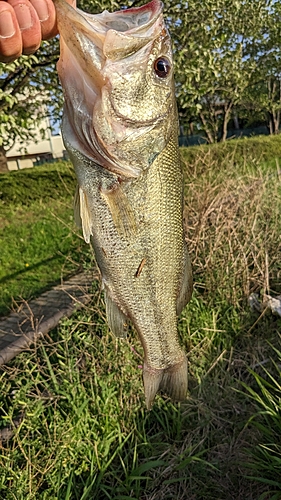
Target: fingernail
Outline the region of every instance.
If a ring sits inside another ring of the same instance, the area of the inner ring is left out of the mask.
[[[44,21],[48,19],[49,17],[49,12],[47,3],[43,0],[31,0],[31,2],[37,13],[38,17],[40,21]]]
[[[12,37],[15,33],[15,28],[12,16],[10,12],[8,11],[4,11],[0,13],[0,36],[4,38],[8,38]]]
[[[14,7],[19,26],[21,30],[27,29],[31,27],[33,23],[31,14],[30,10],[28,6],[24,4],[20,4]]]

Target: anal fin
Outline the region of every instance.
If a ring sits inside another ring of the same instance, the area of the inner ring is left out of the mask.
[[[110,329],[114,335],[118,338],[126,338],[127,332],[128,323],[128,319],[111,298],[106,290],[104,290],[105,303],[106,307],[106,312],[108,324]]]

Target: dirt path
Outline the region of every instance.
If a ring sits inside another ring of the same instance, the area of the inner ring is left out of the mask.
[[[11,313],[0,321],[0,366],[7,363],[20,352],[28,347],[35,339],[56,327],[62,317],[68,317],[72,314],[74,310],[79,309],[91,301],[90,288],[93,280],[97,278],[97,273],[93,271],[89,271],[78,274],[63,282],[59,285],[44,293],[38,298],[20,305],[17,311]]]

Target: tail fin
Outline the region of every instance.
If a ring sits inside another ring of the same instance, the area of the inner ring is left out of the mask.
[[[170,397],[174,401],[183,401],[186,399],[187,391],[187,380],[188,376],[187,371],[187,360],[185,356],[181,362],[164,369],[155,369],[144,364],[143,377],[146,405],[148,410],[151,409],[155,396],[158,391],[162,391]]]

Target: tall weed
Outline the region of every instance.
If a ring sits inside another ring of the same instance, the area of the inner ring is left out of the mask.
[[[259,441],[255,448],[251,451],[248,466],[250,470],[251,478],[266,485],[266,489],[259,499],[276,500],[281,498],[281,390],[281,335],[279,335],[279,348],[272,346],[272,357],[266,360],[264,364],[259,367],[259,371],[249,370],[256,383],[254,387],[244,384],[249,396],[256,403],[257,411],[249,420],[249,426],[253,426],[257,429],[259,436]]]

